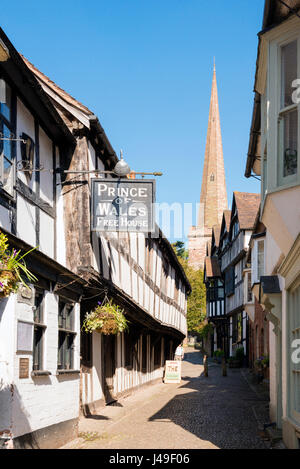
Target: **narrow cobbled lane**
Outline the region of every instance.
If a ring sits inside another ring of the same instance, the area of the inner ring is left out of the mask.
[[[241,370],[228,370],[228,377],[222,377],[221,367],[214,364],[209,365],[209,378],[204,377],[200,352],[190,349],[185,355],[183,364],[182,381],[181,385],[171,385],[159,384],[147,388],[111,407],[106,407],[101,415],[82,420],[80,425],[81,442],[77,445],[81,448],[116,449],[191,449],[220,448],[229,449],[248,448],[253,449],[266,447],[259,434],[259,423],[257,419],[257,408],[266,408],[267,402],[255,393],[246,380]]]

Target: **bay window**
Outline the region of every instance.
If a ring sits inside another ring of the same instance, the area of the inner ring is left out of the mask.
[[[279,108],[278,122],[279,126],[279,168],[278,181],[279,185],[287,184],[294,182],[297,178],[299,164],[298,159],[298,104],[293,99],[293,94],[295,90],[292,83],[297,79],[298,71],[298,62],[297,58],[298,52],[298,42],[296,40],[280,48],[281,68],[280,103]]]

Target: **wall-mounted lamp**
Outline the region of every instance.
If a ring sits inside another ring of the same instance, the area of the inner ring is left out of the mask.
[[[21,141],[20,142],[21,150],[22,164],[22,168],[23,170],[27,170],[25,173],[28,178],[31,180],[34,161],[34,147],[35,145],[33,140],[31,137],[24,133],[22,133],[20,137]]]
[[[1,61],[3,62],[8,60],[10,56],[9,54],[9,50],[8,49],[2,40],[0,38],[0,63]]]
[[[125,161],[123,158],[123,152],[121,149],[120,155],[120,159],[116,165],[113,171],[118,177],[126,177],[131,171],[129,166]]]

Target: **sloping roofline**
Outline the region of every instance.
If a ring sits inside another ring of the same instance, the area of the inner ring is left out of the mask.
[[[9,59],[0,63],[1,70],[4,78],[8,78],[17,90],[20,97],[28,109],[32,111],[39,119],[53,139],[58,143],[64,143],[68,142],[70,145],[75,146],[76,142],[75,138],[61,118],[50,99],[44,91],[33,73],[28,69],[21,56],[10,41],[2,29],[0,27],[0,38],[8,50],[9,54]]]

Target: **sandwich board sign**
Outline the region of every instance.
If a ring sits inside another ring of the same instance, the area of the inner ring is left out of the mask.
[[[155,229],[154,205],[155,201],[155,180],[145,179],[138,180],[118,179],[99,179],[93,178],[92,183],[91,231],[122,232],[130,232],[153,233]]]
[[[180,384],[181,382],[181,361],[175,361],[166,361],[165,366],[165,368],[164,383],[169,384],[176,384],[176,383]]]

